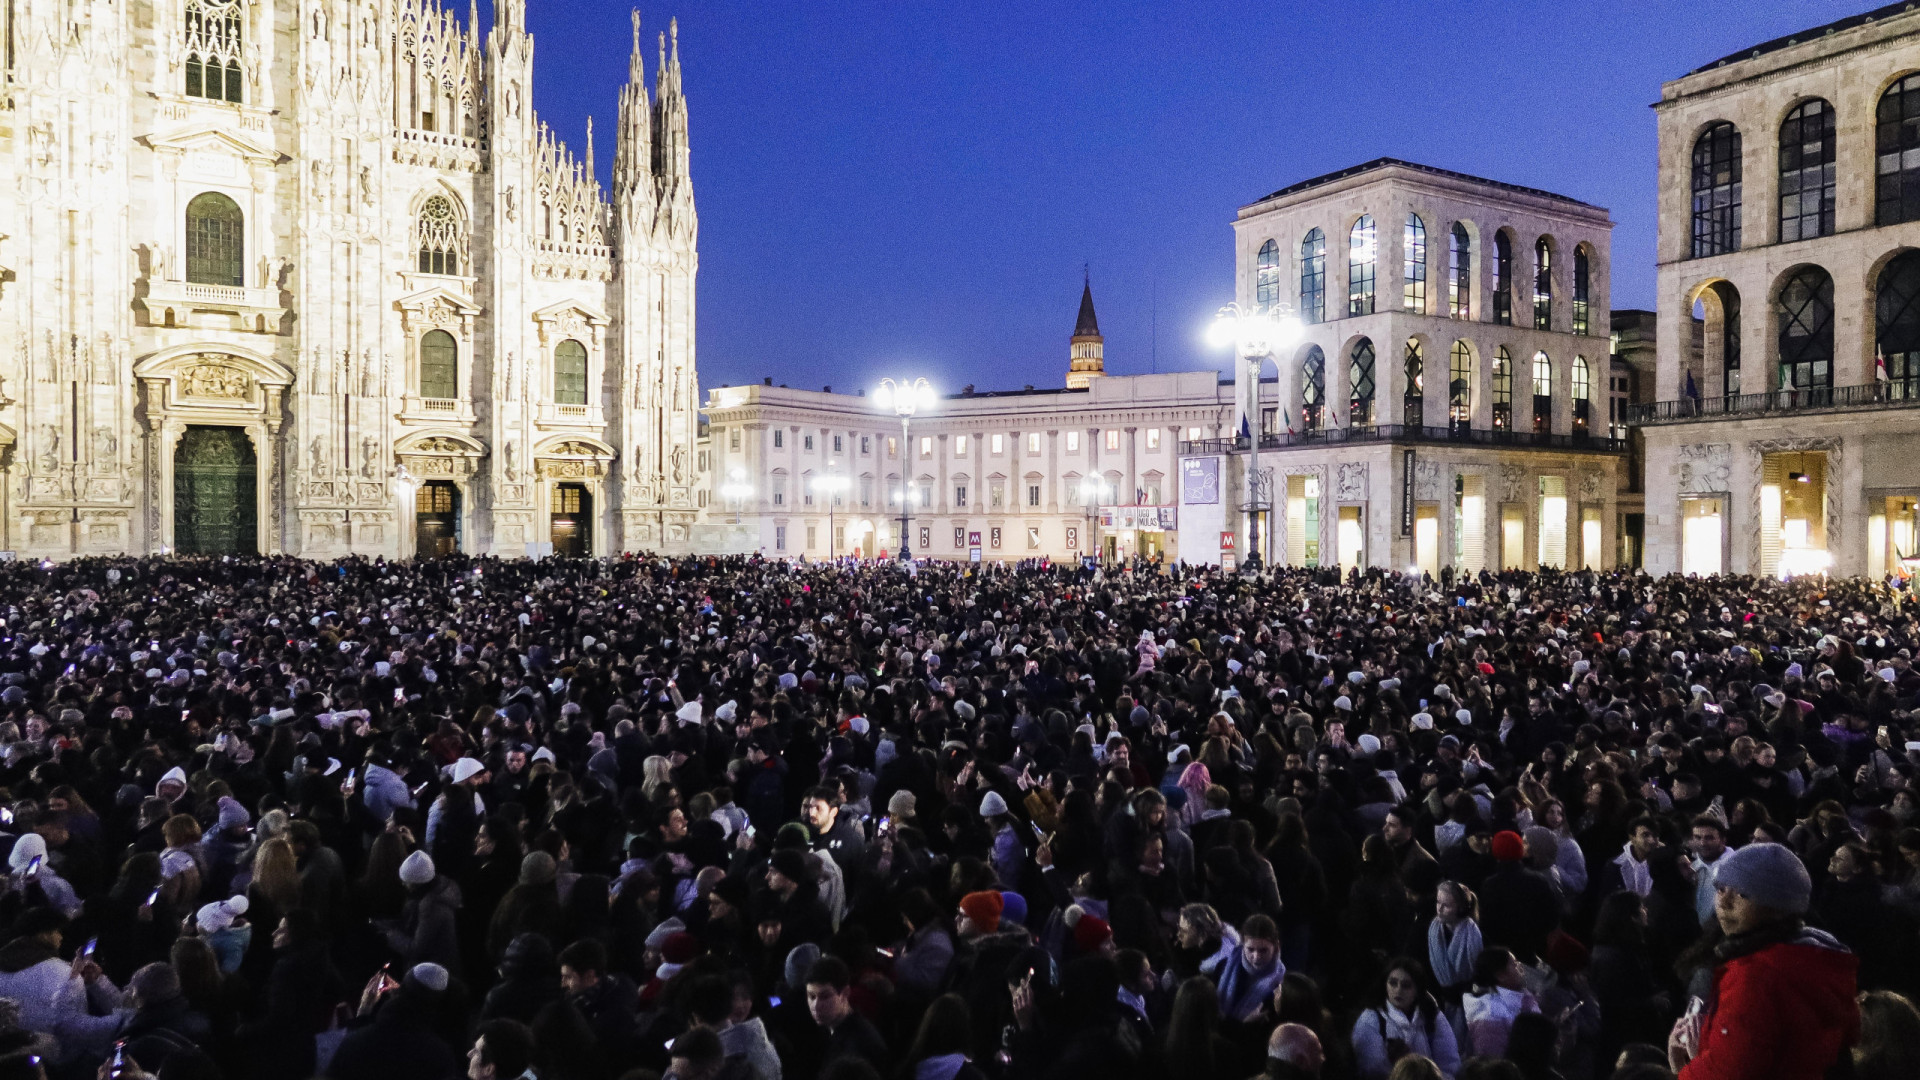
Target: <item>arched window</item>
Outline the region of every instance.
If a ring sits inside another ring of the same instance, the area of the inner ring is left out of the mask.
[[[1877,355],[1885,365],[1887,378],[1886,392],[1895,400],[1920,399],[1920,253],[1908,252],[1892,260],[1881,274],[1876,298],[1876,331]]]
[[[186,280],[191,283],[241,288],[244,284],[244,262],[243,215],[236,203],[224,194],[208,192],[195,197],[188,205],[186,217]]]
[[[1831,277],[1822,268],[1809,266],[1798,270],[1782,288],[1778,298],[1779,334],[1779,390],[1805,393],[1806,397],[1796,397],[1796,403],[1804,405],[1823,404],[1830,401],[1833,382],[1833,289]]]
[[[570,405],[584,405],[587,401],[587,353],[585,347],[576,340],[568,339],[560,343],[554,350],[554,400],[557,404]]]
[[[1583,434],[1588,430],[1590,414],[1591,384],[1591,376],[1589,364],[1585,357],[1576,355],[1571,372],[1572,389],[1573,421],[1576,434]]]
[[[1574,255],[1572,329],[1575,334],[1585,335],[1590,333],[1590,253],[1585,244],[1576,247]]]
[[[1741,167],[1741,135],[1730,122],[1718,122],[1708,127],[1696,140],[1692,158],[1692,254],[1695,258],[1737,251],[1740,247]]]
[[[1535,276],[1533,298],[1533,314],[1534,328],[1538,330],[1551,330],[1552,280],[1551,247],[1546,236],[1537,240],[1535,247]]]
[[[1404,365],[1403,400],[1403,424],[1410,429],[1418,429],[1424,425],[1424,364],[1422,347],[1418,339],[1410,338],[1406,342],[1403,361]]]
[[[240,61],[243,49],[241,0],[188,0],[185,12],[185,95],[237,103],[242,102],[242,71]]]
[[[1471,244],[1470,237],[1463,223],[1455,222],[1450,232],[1449,271],[1449,316],[1458,319],[1471,318]]]
[[[1302,390],[1302,423],[1304,431],[1311,432],[1320,429],[1325,400],[1325,361],[1323,351],[1317,346],[1310,346],[1303,365]]]
[[[1837,135],[1834,109],[1825,101],[1817,99],[1802,103],[1788,114],[1779,133],[1779,240],[1785,242],[1830,235],[1835,225]]]
[[[465,242],[460,219],[450,199],[442,195],[434,195],[424,203],[418,222],[418,254],[419,273],[458,275],[464,258]]]
[[[1301,243],[1300,296],[1300,319],[1306,324],[1316,324],[1325,320],[1326,265],[1326,240],[1323,231],[1316,227],[1309,232]]]
[[[1510,235],[1503,230],[1495,234],[1494,298],[1494,323],[1501,325],[1512,325],[1512,244]]]
[[[453,399],[458,397],[458,374],[457,347],[451,334],[441,330],[433,330],[422,336],[419,348],[419,396],[430,399]]]
[[[1903,78],[1887,90],[1878,103],[1876,138],[1876,224],[1888,225],[1920,218],[1920,72]]]
[[[1375,280],[1377,257],[1376,229],[1371,215],[1362,215],[1351,227],[1349,241],[1349,279],[1348,316],[1372,315],[1375,310]]]
[[[1544,434],[1551,432],[1552,402],[1552,385],[1553,379],[1551,361],[1546,352],[1536,352],[1533,361],[1533,432]]]
[[[1449,425],[1455,432],[1470,429],[1472,416],[1472,393],[1473,375],[1472,352],[1465,342],[1456,340],[1450,349],[1449,380]]]
[[[1409,214],[1404,229],[1403,310],[1415,313],[1424,313],[1426,305],[1427,255],[1426,229],[1422,220],[1417,214]]]
[[[1256,299],[1258,310],[1263,313],[1268,312],[1279,298],[1280,270],[1277,242],[1269,238],[1259,250],[1257,262]]]
[[[1512,364],[1510,352],[1504,345],[1497,349],[1493,362],[1492,377],[1492,422],[1495,430],[1512,430]]]
[[[1355,428],[1373,427],[1375,422],[1375,350],[1370,340],[1362,337],[1353,347],[1350,354],[1348,377],[1350,392],[1348,425]]]

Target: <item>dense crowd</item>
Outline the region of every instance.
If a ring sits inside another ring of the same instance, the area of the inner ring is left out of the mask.
[[[1152,567],[817,565],[743,559],[502,562],[453,558],[405,563],[183,558],[2,565],[0,569],[0,1078],[484,1080],[965,1080],[1290,1078],[1600,1080],[1920,1076],[1920,828],[1916,828],[1920,602],[1881,582],[1544,573],[1428,578],[1297,570],[1248,575]]]

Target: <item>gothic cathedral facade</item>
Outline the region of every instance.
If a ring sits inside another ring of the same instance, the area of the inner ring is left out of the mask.
[[[483,41],[472,0],[463,20],[433,0],[3,0],[5,92],[0,118],[0,548],[34,558],[137,552],[408,556],[455,550],[503,555],[687,551],[700,514],[694,319],[697,229],[676,34],[661,34],[650,94],[636,13],[629,80],[620,93],[611,192],[596,180],[591,130],[579,157],[537,119],[530,93],[534,48],[522,0],[497,0]]]

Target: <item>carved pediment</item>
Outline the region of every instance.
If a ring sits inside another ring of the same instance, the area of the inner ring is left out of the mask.
[[[483,310],[452,290],[436,286],[404,296],[394,302],[403,315],[403,321],[410,330],[420,327],[430,327],[444,329],[468,329],[473,321]]]
[[[182,154],[201,153],[238,157],[252,164],[276,165],[292,159],[274,148],[247,135],[213,124],[199,124],[164,132],[151,133],[140,140],[156,151]]]

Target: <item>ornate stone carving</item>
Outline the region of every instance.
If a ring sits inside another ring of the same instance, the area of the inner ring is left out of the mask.
[[[1439,501],[1442,496],[1442,480],[1444,465],[1439,462],[1415,459],[1415,479],[1416,499],[1420,501]]]
[[[1526,471],[1522,465],[1501,465],[1502,501],[1507,503],[1520,502],[1524,497],[1524,486]]]
[[[182,370],[178,381],[184,396],[228,400],[245,401],[251,398],[253,381],[247,373],[237,368],[214,362],[202,362]]]
[[[1677,449],[1679,464],[1679,492],[1684,493],[1717,493],[1729,491],[1730,486],[1731,462],[1731,444],[1724,443],[1681,444]]]
[[[1369,467],[1367,462],[1340,462],[1337,468],[1335,492],[1336,501],[1345,502],[1355,502],[1367,500],[1369,485]]]

